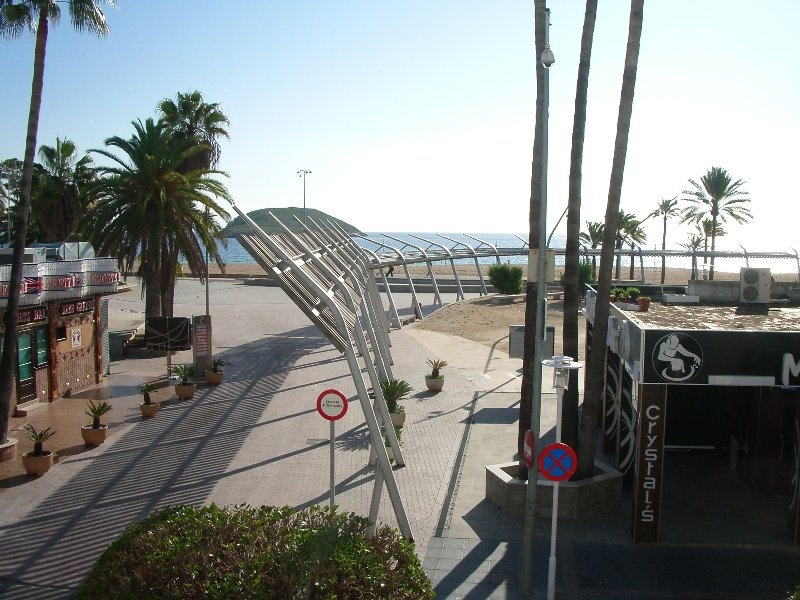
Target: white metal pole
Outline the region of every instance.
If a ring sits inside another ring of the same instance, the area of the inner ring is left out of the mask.
[[[335,479],[334,456],[335,426],[335,421],[331,420],[330,423],[330,492],[330,510],[333,514],[335,502]]]
[[[557,524],[558,516],[559,489],[560,485],[560,481],[554,481],[551,521],[551,535],[550,554],[548,566],[548,583],[547,600],[554,600],[555,596],[556,554]],[[561,387],[557,387],[557,413],[556,436],[556,442],[561,443],[562,415],[563,393],[564,389]]]

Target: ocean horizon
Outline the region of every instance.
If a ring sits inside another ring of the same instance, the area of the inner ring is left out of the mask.
[[[417,238],[423,238],[450,248],[454,246],[454,242],[432,232],[364,232],[368,238],[392,247],[403,249],[403,244],[409,244],[408,249],[413,250],[416,245],[426,250],[430,245]],[[726,258],[716,257],[714,269],[720,272],[738,273],[742,266],[769,268],[775,273],[798,273],[798,266],[795,261],[788,259],[750,259],[748,265],[744,258]],[[499,248],[522,248],[526,247],[527,234],[491,233],[464,234],[460,233],[443,233],[447,237],[475,248],[481,241]],[[219,250],[225,264],[255,264],[255,260],[249,255],[236,238],[227,238],[228,247]],[[691,269],[690,257],[667,257],[666,267]],[[657,256],[644,257],[644,268],[649,269],[661,269],[661,258]],[[564,248],[566,241],[565,234],[554,234],[550,242],[551,248]],[[514,264],[527,264],[527,255],[501,257],[502,261]],[[355,238],[358,244],[368,249],[376,250],[378,246],[362,238]],[[481,264],[491,264],[496,260],[489,257],[478,258]],[[630,266],[630,257],[623,253],[622,260],[623,267]],[[564,265],[564,257],[556,255],[556,266]],[[455,260],[456,264],[472,264],[472,259]],[[638,256],[634,264],[639,267]],[[702,269],[702,259],[697,266]],[[439,246],[432,246],[433,249],[439,250]],[[449,261],[433,261],[443,263]]]

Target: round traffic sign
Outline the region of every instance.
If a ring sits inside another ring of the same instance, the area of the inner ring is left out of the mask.
[[[534,441],[532,431],[528,429],[524,437],[524,442],[523,447],[525,464],[529,470],[533,468],[534,462]]]
[[[573,449],[569,446],[559,442],[555,442],[543,448],[538,461],[539,472],[546,478],[552,481],[562,481],[570,478],[577,468],[577,457]]]
[[[317,399],[317,410],[322,417],[330,421],[335,421],[340,419],[346,414],[348,407],[348,402],[343,393],[335,389],[327,389],[320,394]]]

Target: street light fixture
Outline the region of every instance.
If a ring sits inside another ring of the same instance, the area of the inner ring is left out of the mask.
[[[297,171],[298,175],[303,178],[303,205],[304,215],[303,220],[304,226],[306,223],[306,219],[307,215],[306,208],[306,185],[305,183],[306,175],[312,173],[312,171],[302,169]]]

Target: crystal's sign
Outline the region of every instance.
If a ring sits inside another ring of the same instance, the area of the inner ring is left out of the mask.
[[[785,386],[800,385],[800,360],[796,361],[793,354],[789,353],[785,353],[783,357],[781,375],[781,385]]]

